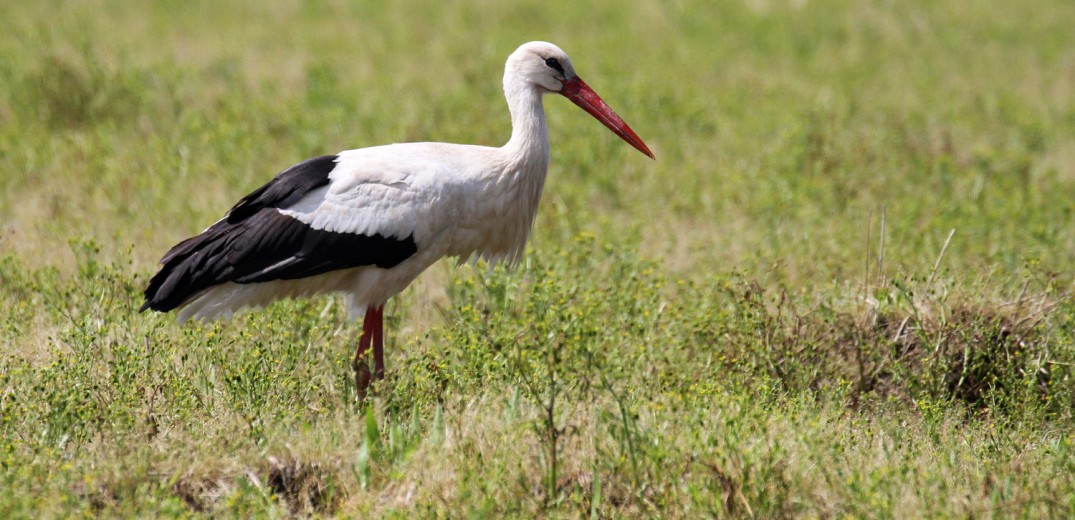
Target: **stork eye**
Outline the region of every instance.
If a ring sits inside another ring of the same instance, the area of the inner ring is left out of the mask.
[[[555,58],[545,58],[545,64],[549,67],[560,73],[561,75],[565,73],[563,68],[559,61]]]

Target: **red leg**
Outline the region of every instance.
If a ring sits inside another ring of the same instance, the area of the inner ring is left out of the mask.
[[[364,319],[363,330],[352,366],[355,373],[356,389],[360,400],[364,400],[366,396],[372,377],[369,366],[367,356],[368,351],[374,340],[375,334],[375,317],[376,323],[380,322],[376,309],[367,309]],[[377,349],[375,347],[375,359]]]
[[[383,380],[385,375],[385,368],[383,348],[384,344],[383,323],[383,306],[378,306],[375,310],[375,318],[374,325],[375,331],[373,343],[374,361],[375,366],[374,375],[378,380]]]

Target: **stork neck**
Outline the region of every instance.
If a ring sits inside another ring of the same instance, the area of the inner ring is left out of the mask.
[[[537,160],[547,164],[549,155],[549,138],[542,98],[542,93],[531,85],[505,84],[505,90],[512,122],[512,137],[503,148],[521,161],[529,162]]]

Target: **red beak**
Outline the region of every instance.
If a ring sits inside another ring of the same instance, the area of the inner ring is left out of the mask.
[[[590,114],[632,146],[652,159],[656,158],[646,145],[624,121],[584,82],[576,76],[563,82],[563,87],[559,93],[566,97],[578,106]]]

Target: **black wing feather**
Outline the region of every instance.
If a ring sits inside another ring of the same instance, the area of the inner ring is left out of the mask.
[[[150,281],[141,310],[169,311],[178,307],[205,289],[225,282],[252,283],[308,277],[334,270],[369,265],[390,269],[418,251],[412,235],[402,239],[380,235],[361,235],[312,229],[307,225],[278,211],[298,201],[303,195],[329,183],[329,174],[336,166],[336,156],[329,155],[307,160],[280,173],[271,181],[240,200],[223,219],[200,234],[178,243],[162,258],[163,267]]]

